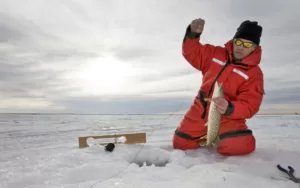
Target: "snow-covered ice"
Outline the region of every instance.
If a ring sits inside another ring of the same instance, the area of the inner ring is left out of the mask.
[[[11,115],[1,114],[0,119],[0,188],[71,188],[75,187],[86,188],[109,188],[113,187],[122,188],[163,188],[168,187],[177,188],[213,188],[217,187],[230,188],[277,187],[298,187],[300,186],[284,178],[285,174],[277,170],[276,165],[280,164],[285,167],[289,165],[295,167],[295,175],[300,177],[300,116],[258,116],[248,121],[249,127],[253,130],[257,140],[257,151],[249,156],[231,157],[225,157],[218,154],[212,149],[201,149],[194,151],[185,151],[173,150],[171,146],[172,135],[175,128],[183,116],[179,115],[136,115],[112,116],[90,115]],[[78,149],[78,136],[99,135],[121,133],[133,133],[136,132],[147,132],[147,145],[117,145],[113,153],[105,152],[103,146],[98,145],[83,149]]]

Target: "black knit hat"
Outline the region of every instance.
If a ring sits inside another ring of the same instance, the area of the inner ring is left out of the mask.
[[[260,43],[260,39],[262,34],[262,30],[263,30],[261,26],[257,24],[259,23],[255,21],[252,22],[248,20],[247,20],[243,22],[242,22],[234,36],[234,38],[240,38],[248,40],[250,40],[256,44],[259,45]]]

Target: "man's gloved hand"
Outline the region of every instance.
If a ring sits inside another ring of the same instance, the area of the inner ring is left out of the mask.
[[[203,31],[205,22],[203,19],[199,18],[194,20],[193,20],[190,25],[191,26],[190,29],[191,27],[191,32],[197,33],[201,33]]]

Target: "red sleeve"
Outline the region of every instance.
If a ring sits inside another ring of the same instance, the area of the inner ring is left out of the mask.
[[[195,68],[203,73],[205,73],[207,70],[217,47],[209,44],[202,44],[199,42],[200,38],[200,34],[196,35],[195,34],[195,33],[190,32],[190,28],[188,26],[186,33],[183,43],[182,48],[182,54],[187,61]]]
[[[225,116],[231,119],[248,119],[255,115],[259,110],[263,99],[264,92],[263,75],[261,75],[254,78],[253,78],[246,83],[240,88],[239,93],[236,100],[234,101],[230,101],[230,104]]]

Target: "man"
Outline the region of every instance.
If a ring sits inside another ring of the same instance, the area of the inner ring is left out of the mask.
[[[256,22],[246,21],[242,22],[232,40],[229,40],[224,47],[207,44],[202,44],[199,40],[204,27],[205,21],[202,19],[197,19],[192,21],[186,30],[185,36],[183,41],[182,52],[184,57],[193,67],[202,72],[203,77],[201,87],[190,108],[187,112],[177,128],[173,137],[173,144],[174,148],[183,150],[199,148],[200,137],[205,136],[208,128],[204,125],[208,118],[208,111],[210,103],[205,101],[204,98],[211,98],[213,91],[213,86],[216,81],[223,84],[224,92],[224,98],[213,99],[216,104],[218,111],[222,114],[220,130],[220,136],[221,142],[217,150],[221,155],[245,155],[255,151],[256,145],[256,140],[251,131],[246,124],[246,119],[250,118],[258,112],[263,99],[264,91],[263,74],[259,66],[261,59],[261,53],[260,40],[262,33],[262,27]]]

